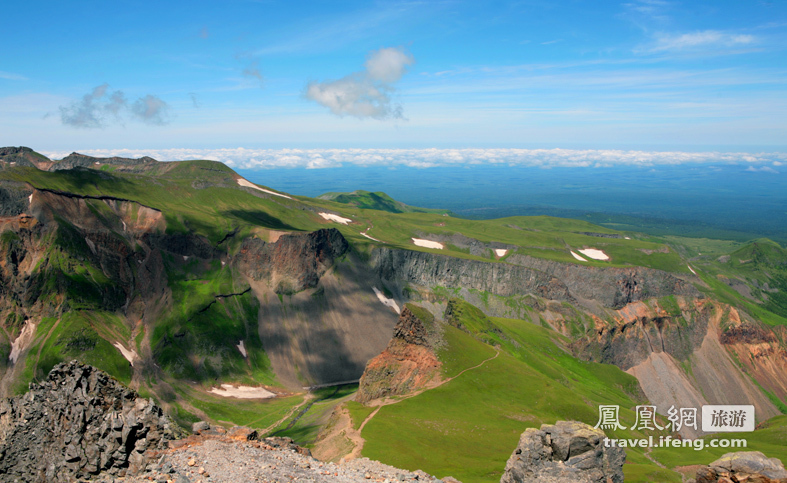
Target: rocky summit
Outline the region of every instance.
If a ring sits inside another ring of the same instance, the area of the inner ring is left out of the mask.
[[[394,334],[386,349],[378,356],[370,360],[360,380],[359,387],[355,400],[364,403],[380,398],[408,394],[424,388],[439,377],[441,363],[435,353],[434,345],[439,344],[437,332],[434,328],[434,317],[424,310],[405,306],[394,329]],[[412,311],[417,311],[418,315]]]
[[[20,482],[63,482],[89,478],[99,474],[124,476],[143,471],[153,451],[165,449],[168,441],[181,436],[181,430],[150,400],[142,398],[107,374],[90,366],[73,361],[56,365],[42,384],[31,384],[29,392],[22,396],[0,401],[0,480]]]
[[[742,482],[759,483],[787,483],[787,471],[782,463],[776,458],[769,458],[759,451],[728,453],[710,464],[697,470],[696,477],[696,483],[725,483],[729,482],[736,483]]]
[[[624,482],[622,469],[626,456],[624,450],[616,447],[606,448],[603,444],[604,433],[584,423],[573,421],[559,421],[554,425],[542,425],[540,429],[529,428],[521,435],[518,446],[507,462],[501,483],[618,483]]]

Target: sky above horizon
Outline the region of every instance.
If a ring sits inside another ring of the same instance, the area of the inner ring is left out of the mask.
[[[407,150],[426,148],[499,150],[507,148],[593,150],[596,154],[621,151],[656,152],[715,152],[784,153],[787,149],[787,5],[783,2],[628,0],[617,2],[563,1],[473,2],[465,1],[292,2],[233,0],[222,2],[193,1],[156,4],[149,2],[13,2],[3,8],[5,18],[14,20],[0,42],[0,145],[25,145],[46,153],[133,151],[184,151],[324,149]],[[783,155],[769,158],[783,164]],[[626,157],[616,153],[610,163]]]

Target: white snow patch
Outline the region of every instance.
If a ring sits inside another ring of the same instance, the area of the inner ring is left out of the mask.
[[[498,257],[502,257],[505,256],[508,251],[507,249],[494,249],[495,252]]]
[[[597,260],[609,260],[609,258],[603,251],[592,248],[587,249],[579,250],[580,253],[590,258]]]
[[[126,221],[122,221],[123,229],[125,231],[127,231],[127,226],[125,222]]]
[[[247,352],[244,345],[244,341],[242,339],[239,344],[236,345],[236,346],[245,359],[246,357],[247,359]]]
[[[245,187],[251,188],[263,192],[284,198],[289,199],[293,199],[289,196],[259,187],[243,178],[236,179],[238,185]]]
[[[574,258],[580,261],[586,262],[587,260],[583,258],[573,251],[570,251],[570,252]]]
[[[96,248],[94,242],[92,242],[89,238],[85,237],[85,240],[90,249],[94,255],[97,254]]]
[[[9,164],[13,166],[14,164],[15,166],[16,162],[10,162]]]
[[[190,256],[182,256],[184,261],[188,261],[189,257]]]
[[[687,266],[692,273],[696,276],[697,276],[697,274],[694,270],[690,265],[687,265]]]
[[[383,243],[375,238],[374,238],[367,234],[367,233],[369,229],[367,228],[368,229],[363,232],[360,232],[361,235],[365,237],[374,241],[380,242]]]
[[[416,246],[439,249],[444,249],[444,245],[441,243],[423,239],[411,238]]]
[[[100,165],[101,163],[97,161],[96,163],[95,161],[95,165]]]
[[[32,342],[36,328],[36,324],[29,319],[26,322],[19,335],[12,343],[11,351],[8,359],[14,364],[16,363],[22,351]]]
[[[33,193],[31,193],[29,197],[29,203],[32,203],[33,197]]]
[[[372,287],[378,299],[383,305],[388,306],[394,309],[398,313],[400,313],[400,309],[398,305],[393,298],[387,298],[380,290],[375,287]]]
[[[226,262],[225,261],[221,261],[221,265],[224,266],[225,266]]]
[[[629,240],[632,238],[625,236],[624,239]]]
[[[333,221],[345,225],[351,223],[352,221],[351,219],[342,217],[334,214],[320,212],[319,215],[324,219],[329,221]]]
[[[116,347],[132,366],[134,365],[134,361],[139,358],[138,354],[133,350],[129,350],[124,347],[120,342],[116,342],[112,345]]]
[[[242,399],[249,399],[272,398],[277,395],[261,387],[241,386],[234,386],[231,384],[221,384],[221,388],[213,388],[208,392],[224,397],[232,397]]]

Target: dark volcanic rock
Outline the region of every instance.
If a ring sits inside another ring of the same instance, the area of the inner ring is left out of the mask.
[[[31,188],[23,183],[4,180],[0,182],[0,217],[4,217],[17,216],[25,212],[28,208],[30,203],[28,198],[33,191]]]
[[[787,483],[787,472],[779,459],[775,458],[767,458],[763,453],[756,451],[743,452],[727,453],[706,467],[700,468],[696,474],[696,483],[708,483],[745,481],[755,483]]]
[[[165,449],[167,442],[179,436],[180,430],[151,400],[141,398],[104,372],[76,361],[55,365],[44,383],[32,386],[27,394],[0,402],[0,480],[26,482],[63,482],[81,478],[89,478],[100,473],[120,476],[133,474],[144,470],[152,451]]]
[[[333,264],[335,259],[347,252],[349,244],[336,228],[318,230],[312,233],[283,235],[274,243],[269,243],[257,238],[248,238],[243,241],[237,260],[240,270],[255,280],[265,280],[270,281],[278,294],[291,294],[317,285],[321,277]]]
[[[521,436],[518,446],[507,463],[500,483],[620,483],[624,482],[622,467],[625,461],[625,450],[615,447],[605,448],[603,441],[605,436],[602,431],[580,422],[572,421],[559,421],[554,425],[542,425],[540,430],[529,428]]]

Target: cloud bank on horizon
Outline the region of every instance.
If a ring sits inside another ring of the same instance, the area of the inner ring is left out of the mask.
[[[746,165],[748,171],[779,173],[776,168],[787,165],[787,153],[777,152],[765,153],[650,151],[543,149],[489,148],[445,149],[267,149],[226,148],[222,149],[158,149],[146,150],[124,149],[103,149],[80,151],[80,153],[97,157],[118,156],[136,158],[148,156],[161,161],[204,159],[220,161],[236,169],[259,170],[277,168],[325,169],[351,166],[366,167],[404,167],[425,168],[488,165],[526,166],[543,168],[564,167],[608,168],[618,166],[653,167],[663,165],[701,164],[706,165]],[[42,152],[53,159],[63,158],[68,152]]]

